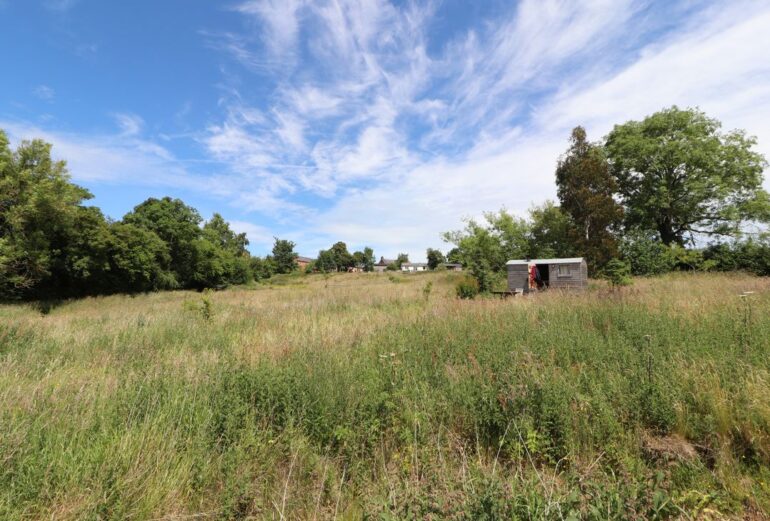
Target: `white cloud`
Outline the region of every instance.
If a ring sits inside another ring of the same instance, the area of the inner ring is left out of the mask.
[[[151,142],[120,134],[96,136],[46,130],[38,127],[12,121],[0,121],[0,128],[6,130],[12,142],[17,143],[23,140],[41,139],[53,145],[53,156],[67,161],[70,173],[76,182],[93,182],[141,186],[170,186],[201,191],[207,191],[209,181],[189,174],[181,163],[174,158],[167,150]]]
[[[248,0],[234,7],[247,20],[245,32],[202,33],[209,44],[245,66],[237,75],[228,66],[220,84],[219,111],[195,137],[213,164],[207,178],[195,177],[167,150],[145,136],[143,119],[134,114],[115,114],[121,133],[99,137],[35,131],[54,142],[62,156],[70,158],[75,176],[129,183],[181,183],[252,213],[268,215],[306,254],[344,239],[352,249],[372,245],[378,255],[392,256],[404,250],[419,260],[427,247],[443,246],[438,234],[462,226],[461,218],[504,207],[521,214],[533,204],[555,196],[554,169],[573,126],[586,125],[591,139],[599,139],[616,123],[636,119],[673,104],[699,107],[723,121],[726,128],[741,127],[758,136],[761,150],[770,156],[770,64],[765,55],[770,46],[770,5],[764,2],[695,0],[677,3],[618,0],[524,0],[477,24],[442,41],[431,31],[442,14],[440,2],[398,5],[382,0]],[[245,220],[237,225],[258,237],[255,242],[270,245],[272,233]]]
[[[141,132],[144,126],[144,121],[139,115],[124,113],[115,113],[113,116],[123,135],[128,136],[136,136]]]
[[[237,233],[246,233],[251,248],[260,249],[269,249],[273,242],[273,234],[270,230],[263,226],[246,221],[236,220],[229,221],[231,229]]]
[[[33,89],[33,94],[41,100],[50,102],[54,100],[55,96],[55,92],[54,89],[46,85],[39,85]]]
[[[299,28],[299,11],[304,2],[300,0],[250,0],[235,7],[236,11],[258,18],[263,22],[262,27],[264,32],[261,37],[266,48],[275,56],[285,58],[293,52]]]

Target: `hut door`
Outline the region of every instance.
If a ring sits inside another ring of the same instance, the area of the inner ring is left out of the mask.
[[[536,265],[540,275],[540,281],[537,283],[538,289],[543,289],[549,286],[550,280],[550,266],[547,264],[538,264]]]

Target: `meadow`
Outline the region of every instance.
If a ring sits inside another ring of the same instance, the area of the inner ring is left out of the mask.
[[[738,274],[676,274],[635,281],[633,286],[614,292],[598,281],[583,293],[548,292],[525,298],[457,300],[453,288],[461,274],[434,273],[415,275],[350,274],[277,277],[270,283],[209,293],[171,292],[92,298],[62,302],[0,305],[0,520],[203,519],[763,519],[770,510],[770,279]]]

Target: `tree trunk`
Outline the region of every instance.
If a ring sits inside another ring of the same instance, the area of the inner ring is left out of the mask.
[[[669,246],[674,243],[684,247],[684,241],[681,235],[676,233],[673,228],[671,221],[667,218],[664,218],[660,220],[659,219],[657,228],[660,235],[661,240],[665,245]]]

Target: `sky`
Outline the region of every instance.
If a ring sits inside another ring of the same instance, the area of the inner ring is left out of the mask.
[[[464,220],[503,208],[522,216],[534,205],[555,197],[554,170],[574,125],[584,125],[591,140],[601,140],[614,126],[670,106],[697,107],[723,122],[724,131],[740,127],[758,138],[757,150],[770,157],[770,1],[644,0],[399,1],[369,0],[133,0],[129,3],[97,0],[0,0],[0,48],[4,49],[0,86],[0,126],[16,145],[23,139],[41,138],[53,144],[54,157],[66,160],[73,180],[93,192],[92,203],[116,220],[148,197],[176,196],[198,209],[205,220],[217,211],[249,238],[252,254],[268,254],[275,236],[295,241],[299,254],[311,256],[341,239],[351,251],[371,245],[377,257],[408,253],[412,261],[424,260],[426,247],[449,249],[440,233],[462,227]]]

